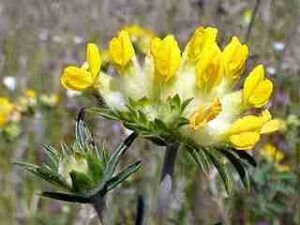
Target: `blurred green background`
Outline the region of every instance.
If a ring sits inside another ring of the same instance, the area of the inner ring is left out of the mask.
[[[299,166],[300,158],[299,123],[300,109],[300,4],[299,0],[264,0],[258,1],[231,0],[99,0],[0,0],[0,96],[9,98],[13,102],[20,104],[20,98],[34,98],[23,111],[21,117],[0,132],[0,224],[50,224],[96,224],[92,210],[86,206],[63,204],[43,198],[36,194],[49,187],[13,166],[13,161],[19,159],[40,163],[44,159],[41,144],[52,144],[58,147],[62,141],[70,144],[73,139],[74,118],[80,107],[97,104],[91,97],[63,90],[59,81],[60,73],[64,65],[82,62],[86,42],[93,41],[105,49],[110,38],[114,36],[120,27],[132,24],[137,24],[152,30],[161,36],[170,33],[175,34],[182,47],[196,26],[205,25],[216,26],[219,30],[219,42],[223,47],[232,35],[236,35],[250,46],[249,68],[258,63],[264,63],[268,76],[275,82],[276,92],[270,105],[273,116],[282,119],[285,128],[264,142],[270,142],[285,153],[285,162],[291,169],[286,173],[276,172],[273,165],[262,160],[257,169],[253,173],[259,184],[258,192],[246,192],[237,181],[235,192],[228,198],[221,187],[214,187],[218,183],[213,172],[210,177],[204,177],[185,156],[180,157],[176,166],[176,189],[171,202],[170,224],[186,225],[213,224],[221,221],[225,224],[257,224],[261,225],[274,224],[300,224]],[[143,169],[133,177],[130,183],[109,196],[109,213],[113,224],[133,224],[137,194],[144,194],[146,202],[146,214],[151,218],[157,190],[163,151],[149,142],[139,140],[126,156],[126,160],[143,159]],[[89,118],[96,141],[100,143],[104,141],[108,149],[117,146],[126,133],[120,125],[97,118]],[[259,2],[258,9],[249,37],[246,38],[255,5]],[[29,95],[27,90],[33,90],[37,95]],[[254,154],[259,160],[259,154],[255,150]],[[153,224],[149,218],[146,224]],[[51,95],[59,97],[51,99]]]

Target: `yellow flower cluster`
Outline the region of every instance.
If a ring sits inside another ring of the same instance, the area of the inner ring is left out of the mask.
[[[246,78],[242,90],[235,90],[235,86],[244,70],[249,51],[247,46],[241,43],[237,37],[232,37],[230,41],[223,49],[218,46],[217,39],[218,30],[212,27],[200,27],[195,30],[182,53],[174,36],[168,35],[162,39],[156,36],[152,38],[143,64],[138,62],[129,32],[136,31],[134,27],[126,28],[119,32],[109,43],[109,50],[110,65],[117,73],[110,74],[100,71],[101,63],[101,57],[96,44],[88,44],[86,63],[81,67],[69,66],[64,69],[61,78],[61,83],[67,89],[77,90],[94,89],[99,91],[109,107],[119,110],[125,110],[128,99],[138,100],[148,99],[141,110],[151,119],[157,118],[164,121],[171,117],[169,111],[163,112],[163,105],[169,97],[177,95],[182,99],[194,98],[183,113],[188,120],[190,125],[182,127],[180,132],[183,136],[187,136],[202,146],[220,143],[229,143],[235,148],[241,150],[252,149],[260,139],[261,135],[276,131],[280,123],[272,118],[268,110],[262,110],[261,115],[251,115],[251,109],[258,109],[264,107],[272,95],[273,85],[269,79],[265,77],[263,65],[257,65]],[[140,38],[143,33],[138,33]]]
[[[284,155],[282,151],[276,148],[273,144],[269,143],[266,143],[262,148],[261,152],[260,150],[260,155],[267,160],[274,163],[277,170],[281,172],[285,172],[290,171],[290,167],[288,165],[284,164],[282,164],[282,162],[284,159]]]

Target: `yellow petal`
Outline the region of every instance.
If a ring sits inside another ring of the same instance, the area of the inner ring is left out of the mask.
[[[267,102],[270,98],[272,93],[273,87],[273,85],[271,81],[267,79],[265,80],[260,82],[256,88],[254,90],[252,94],[249,98],[247,103],[256,108],[259,108],[266,104]]]
[[[178,44],[173,35],[168,35],[162,40],[160,39],[156,37],[157,38],[152,39],[150,46],[150,52],[153,58],[156,72],[161,76],[162,76],[165,82],[175,75],[180,64],[180,57],[181,59],[180,52],[180,48],[179,50]]]
[[[260,137],[259,133],[255,132],[243,132],[239,134],[231,135],[229,138],[229,140],[233,147],[238,150],[247,150],[251,149],[256,145],[260,138]]]
[[[273,87],[273,85],[271,81],[267,79],[264,79],[264,69],[262,65],[259,65],[252,71],[246,79],[244,83],[243,94],[243,102],[245,107],[253,107],[258,108],[263,106],[269,99],[272,93]]]
[[[90,72],[92,73],[93,79],[96,79],[100,71],[102,61],[101,58],[99,50],[96,44],[92,43],[89,43],[87,46],[86,58],[89,68]]]
[[[272,133],[276,131],[280,128],[280,121],[276,119],[272,119],[274,120],[271,120],[265,123],[260,132],[262,134],[267,134]]]
[[[67,66],[63,71],[61,77],[61,83],[66,89],[73,90],[81,91],[86,89],[90,87],[94,84],[94,80],[91,73],[87,71],[77,67],[73,66]]]
[[[262,117],[255,116],[251,115],[249,115],[235,121],[230,128],[228,132],[230,134],[238,134],[244,132],[252,131],[259,132],[262,126],[264,125],[265,121]]]
[[[123,30],[119,32],[118,37],[114,37],[109,43],[109,54],[111,59],[116,66],[120,69],[124,69],[128,64],[131,60],[131,59],[134,55],[135,54],[133,46],[130,40],[130,38],[128,32],[124,30]]]
[[[222,53],[222,58],[224,73],[226,78],[232,82],[232,81],[236,81],[244,70],[245,66],[245,62],[248,56],[248,52],[249,52],[247,45],[242,45],[237,37],[233,37],[230,43],[225,47],[223,52]]]
[[[210,106],[206,107],[199,107],[199,109],[195,112],[192,115],[189,119],[189,124],[191,128],[195,130],[201,127],[202,127],[208,122],[216,118],[222,110],[222,106],[220,101],[219,98],[216,98],[212,104]]]
[[[204,49],[205,49],[207,45],[212,45],[212,43],[215,43],[218,31],[218,30],[212,27],[206,27],[208,28],[200,27],[195,30],[195,31],[193,35],[187,45],[185,52],[188,52],[188,58],[195,63],[202,57],[202,53]]]
[[[221,53],[220,49],[216,43],[212,43],[211,45],[206,46],[202,53],[201,59],[197,62],[195,71],[196,75],[196,80],[197,86],[205,92],[212,90],[215,87],[221,82],[222,78],[222,74],[220,68],[220,62]]]

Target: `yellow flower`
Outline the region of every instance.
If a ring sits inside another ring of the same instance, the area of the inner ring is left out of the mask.
[[[260,155],[270,162],[274,162],[276,169],[280,172],[286,172],[290,171],[290,167],[288,165],[282,164],[281,163],[284,159],[284,155],[282,151],[277,148],[272,144],[271,143],[268,143],[264,144],[260,152]]]
[[[222,79],[222,74],[220,69],[220,65],[221,53],[220,49],[216,43],[212,43],[212,44],[207,46],[202,50],[201,55],[201,59],[197,62],[195,70],[196,76],[196,83],[199,89],[203,90],[203,92],[208,92],[218,85],[219,85]]]
[[[249,52],[247,45],[242,45],[237,37],[233,37],[230,43],[225,47],[223,52],[222,53],[222,64],[224,71],[224,76],[231,82],[237,81],[244,70],[245,66],[245,62],[248,56],[248,50]]]
[[[219,98],[215,98],[213,102],[210,106],[206,107],[200,106],[198,110],[194,112],[190,118],[189,119],[189,124],[192,129],[195,130],[204,126],[208,122],[212,120],[217,117],[222,110],[222,106],[220,102]]]
[[[195,31],[189,42],[185,51],[186,52],[188,52],[188,59],[195,63],[199,61],[202,56],[204,57],[206,56],[202,54],[204,50],[207,46],[211,46],[212,44],[216,42],[216,38],[217,36],[218,30],[212,27],[206,27],[208,28],[200,27],[195,30]]]
[[[114,37],[109,43],[109,54],[112,61],[120,72],[126,67],[127,67],[135,53],[133,46],[130,40],[129,33],[125,30],[123,30],[119,32],[118,37]]]
[[[181,55],[180,50],[178,46],[178,44],[173,35],[168,35],[162,40],[160,39],[156,37],[157,38],[152,39],[150,46],[150,52],[153,58],[155,67],[155,71],[159,76],[163,78],[164,81],[167,81],[176,74],[180,64]]]
[[[149,50],[150,43],[151,39],[155,37],[155,33],[152,31],[148,29],[145,29],[137,25],[130,25],[125,27],[124,26],[123,30],[126,30],[128,33],[130,37],[132,42],[135,43],[139,50],[146,54]]]
[[[264,76],[264,69],[262,65],[260,65],[255,68],[252,71],[246,79],[244,83],[243,92],[243,103],[246,108],[252,108],[250,107],[259,108],[266,104],[266,103],[269,99],[272,93],[273,88],[273,84],[272,83],[269,79],[265,79]]]
[[[263,146],[261,152],[260,150],[260,155],[267,159],[267,160],[272,161],[278,163],[284,159],[284,154],[278,149],[273,145],[269,143],[268,143]]]
[[[276,164],[276,169],[280,172],[289,172],[291,169],[289,165]]]
[[[261,116],[257,116],[251,115],[245,116],[239,119],[232,124],[227,134],[229,142],[238,150],[248,150],[253,148],[259,140],[261,134],[267,134],[276,131],[279,127],[279,123],[275,120],[271,120],[271,115],[268,110],[263,111]]]
[[[6,124],[10,115],[10,113],[11,113],[13,109],[13,105],[8,99],[1,97],[0,98],[0,128],[3,128]]]
[[[63,71],[61,77],[61,83],[64,87],[65,88],[71,90],[82,91],[86,89],[91,88],[96,85],[97,79],[99,75],[100,70],[102,61],[101,58],[97,45],[90,42],[87,46],[86,57],[86,61],[81,67],[73,66],[67,66]]]

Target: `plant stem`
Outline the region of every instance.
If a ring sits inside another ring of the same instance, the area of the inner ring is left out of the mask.
[[[254,20],[255,22],[256,15],[258,12],[259,7],[261,2],[261,0],[256,0],[256,3],[252,12],[251,19],[248,27],[247,30],[245,37],[245,42],[247,43],[249,41],[253,25],[254,25]]]
[[[105,219],[106,207],[106,203],[104,197],[99,195],[96,195],[92,197],[91,202],[92,205],[95,210],[102,225],[105,225]]]
[[[160,183],[158,200],[157,204],[157,208],[158,224],[162,224],[164,223],[164,219],[169,203],[172,190],[173,182],[173,174],[175,162],[177,154],[179,147],[179,142],[175,142],[175,143],[168,145],[166,148],[163,165],[161,173],[161,179]]]

